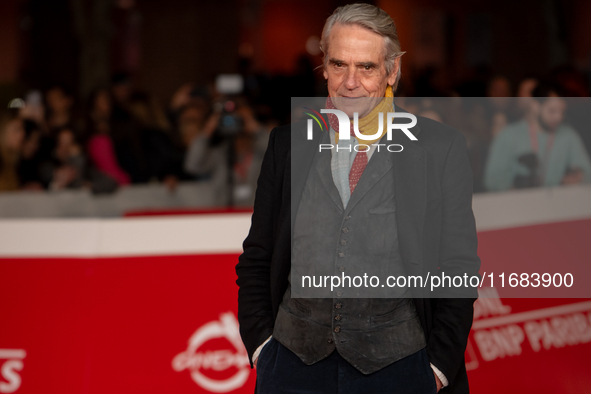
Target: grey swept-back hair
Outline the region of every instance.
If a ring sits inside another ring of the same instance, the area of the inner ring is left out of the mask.
[[[376,33],[384,38],[385,46],[385,65],[387,74],[391,73],[395,60],[403,54],[398,37],[396,27],[392,18],[383,10],[370,4],[356,3],[338,7],[326,21],[322,32],[322,36],[320,42],[320,48],[323,53],[323,67],[326,68],[328,59],[327,57],[329,46],[329,36],[332,29],[335,24],[350,25],[357,25]],[[401,74],[399,69],[393,89],[396,90]]]

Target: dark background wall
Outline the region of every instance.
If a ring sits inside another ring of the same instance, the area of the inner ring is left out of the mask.
[[[68,84],[81,95],[86,95],[94,86],[108,83],[111,74],[118,71],[130,71],[136,83],[165,101],[183,82],[205,84],[217,74],[248,70],[269,75],[291,75],[298,72],[297,58],[305,54],[313,66],[320,65],[320,55],[307,53],[306,44],[311,37],[319,37],[325,19],[335,7],[346,2],[329,0],[207,0],[203,1],[183,0],[3,0],[0,4],[0,99],[32,87],[40,88],[56,82]],[[439,84],[454,84],[484,68],[490,74],[503,74],[515,83],[528,74],[542,74],[559,65],[567,64],[588,75],[591,44],[591,2],[583,0],[499,0],[493,1],[379,0],[374,2],[392,15],[397,23],[403,48],[407,53],[403,58],[403,70],[408,90],[412,92],[411,82],[430,68],[439,71]]]

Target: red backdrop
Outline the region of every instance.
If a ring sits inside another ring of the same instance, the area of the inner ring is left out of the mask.
[[[173,392],[178,393],[216,392],[253,392],[256,371],[250,369],[246,354],[239,341],[237,322],[236,253],[176,256],[73,258],[0,258],[0,392],[35,393],[45,392],[84,393]],[[587,299],[521,299],[495,298],[494,290],[485,289],[489,297],[478,299],[473,329],[466,354],[471,387],[475,393],[522,392],[574,393],[589,392],[591,385],[591,363],[586,356],[591,350],[591,302]],[[589,234],[590,220],[481,232],[479,236],[479,253],[483,261],[483,270],[501,270],[528,256],[548,266],[560,267],[562,254],[551,250],[568,249],[568,257],[591,261],[588,247],[579,238]]]

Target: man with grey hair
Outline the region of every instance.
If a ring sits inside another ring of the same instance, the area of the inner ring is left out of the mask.
[[[385,52],[384,61],[386,75],[395,75],[394,83],[391,84],[396,92],[401,75],[400,70],[400,57],[406,52],[402,52],[395,24],[391,17],[381,9],[364,4],[353,4],[345,7],[339,7],[327,20],[322,32],[320,45],[323,55],[324,69],[326,70],[330,60],[328,56],[330,45],[330,36],[334,27],[338,28],[346,26],[349,27],[358,27],[366,29],[381,36],[383,41],[383,49]]]
[[[243,245],[244,250],[236,267],[237,276],[240,332],[253,367],[257,367],[257,393],[469,393],[464,354],[471,326],[476,290],[471,288],[462,293],[447,292],[436,298],[424,288],[400,288],[395,298],[347,297],[347,291],[337,291],[330,297],[291,297],[296,290],[292,263],[299,265],[313,264],[317,270],[326,260],[339,275],[367,262],[376,267],[381,264],[394,272],[423,276],[443,271],[447,274],[479,276],[480,260],[477,254],[477,237],[472,207],[472,175],[467,156],[465,139],[457,130],[425,118],[417,117],[417,126],[412,128],[417,140],[404,144],[404,150],[398,153],[376,149],[376,142],[386,141],[386,132],[374,134],[383,112],[394,112],[393,97],[400,78],[400,58],[402,54],[394,22],[386,12],[369,4],[355,4],[337,8],[326,22],[320,41],[324,56],[324,72],[329,94],[325,108],[341,110],[351,118],[357,111],[363,141],[349,129],[343,131],[335,115],[328,115],[330,126],[328,133],[317,134],[312,145],[298,125],[278,127],[272,131],[258,182],[251,229]],[[318,144],[324,142],[334,147],[327,152],[317,151]],[[339,138],[339,131],[356,136]],[[376,242],[366,243],[368,237]]]

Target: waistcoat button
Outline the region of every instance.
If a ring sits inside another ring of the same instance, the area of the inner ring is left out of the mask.
[[[341,329],[340,326],[336,326],[334,329],[334,332],[338,333],[338,331],[339,333]]]
[[[330,344],[334,343],[333,342],[333,339],[331,338],[330,338],[326,341]]]
[[[342,307],[342,303],[339,302],[335,304],[335,308],[338,309],[340,309]]]
[[[342,229],[343,234],[344,233],[348,233],[349,229],[346,227]]]
[[[342,315],[338,314],[333,318],[338,321],[341,320],[341,316]]]
[[[340,258],[344,257],[345,257],[345,256],[344,252],[340,252],[338,253],[339,257],[342,257]]]

